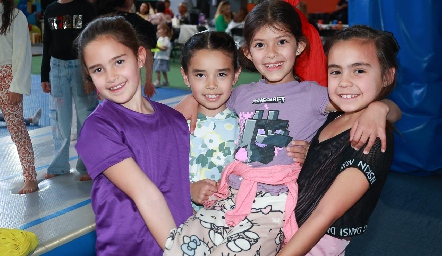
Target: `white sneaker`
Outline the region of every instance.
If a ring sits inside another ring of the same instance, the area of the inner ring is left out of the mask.
[[[38,125],[38,123],[41,117],[42,113],[42,109],[40,107],[35,114],[31,117],[31,124],[34,125]]]
[[[162,87],[167,86],[169,86],[169,82],[163,81],[165,82],[161,83],[161,85]]]
[[[154,87],[160,87],[161,85],[160,81],[157,80],[153,83]]]

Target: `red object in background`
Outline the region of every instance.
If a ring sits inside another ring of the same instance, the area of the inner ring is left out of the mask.
[[[294,69],[296,74],[304,81],[315,81],[319,84],[323,86],[327,86],[327,62],[322,43],[322,41],[318,32],[315,27],[309,23],[307,18],[300,10],[296,8],[300,1],[298,0],[284,0],[293,6],[298,13],[301,19],[302,25],[302,31],[304,35],[309,41],[309,49],[305,50],[296,60]]]

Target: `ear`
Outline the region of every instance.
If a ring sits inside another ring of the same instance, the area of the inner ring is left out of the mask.
[[[386,73],[384,79],[383,78],[384,82],[384,87],[386,87],[392,84],[394,80],[395,76],[395,68],[390,68]]]
[[[138,49],[138,56],[137,54],[138,65],[140,68],[143,67],[146,59],[147,54],[146,56],[146,49],[144,47],[140,46]]]
[[[242,69],[240,66],[236,72],[235,71],[234,80],[232,86],[236,84],[239,78],[240,72],[241,74]]]
[[[299,44],[298,45],[296,51],[296,56],[298,56],[305,50],[306,44],[306,43],[301,41],[297,43]]]
[[[180,70],[183,77],[184,82],[190,89],[190,83],[188,77],[188,76],[184,71],[184,70],[181,66]]]
[[[243,51],[245,57],[251,61],[252,61],[252,57],[249,49],[244,45],[241,47]]]

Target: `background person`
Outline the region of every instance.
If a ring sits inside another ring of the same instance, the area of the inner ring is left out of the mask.
[[[156,74],[156,79],[157,79],[154,83],[154,87],[165,86],[169,86],[169,83],[167,74],[170,70],[169,60],[172,46],[170,40],[172,36],[172,28],[164,22],[157,25],[157,48],[160,50],[155,52],[154,57],[154,61],[153,70]],[[165,82],[161,83],[161,76],[162,74]]]
[[[22,168],[24,179],[24,186],[19,190],[19,194],[24,194],[34,192],[38,190],[37,175],[35,168],[35,161],[33,149],[30,137],[23,119],[23,94],[30,95],[31,89],[31,59],[32,55],[28,25],[25,15],[15,7],[13,0],[0,0],[0,83],[0,108],[4,116],[5,121],[12,140],[16,146]]]
[[[221,1],[218,6],[215,15],[214,19],[215,25],[215,31],[217,31],[224,32],[226,29],[232,18],[231,10],[230,7],[231,7],[230,2],[226,1]]]
[[[84,88],[81,74],[80,65],[73,47],[73,42],[82,29],[96,16],[93,6],[87,0],[59,0],[48,5],[44,15],[43,54],[41,68],[41,85],[44,93],[50,93],[50,104],[49,115],[51,119],[52,132],[54,144],[54,157],[48,167],[45,178],[50,178],[60,175],[70,173],[69,154],[69,148],[71,139],[72,109],[72,100],[75,104],[77,117],[77,126],[81,127],[88,116],[94,110],[98,103],[97,95],[95,91],[90,91]],[[76,166],[76,170],[81,174],[80,181],[90,180],[90,178],[80,157],[79,156]]]

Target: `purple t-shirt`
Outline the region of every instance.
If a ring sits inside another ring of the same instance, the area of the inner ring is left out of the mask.
[[[236,159],[254,166],[266,166],[286,164],[293,164],[293,159],[288,156],[285,148],[292,139],[310,141],[327,118],[327,114],[325,109],[329,102],[327,88],[321,86],[314,82],[300,82],[295,81],[287,83],[273,85],[267,84],[263,79],[257,82],[240,86],[233,91],[227,105],[231,109],[236,112],[239,118],[240,130],[240,140],[237,151]]]
[[[132,157],[144,172],[163,194],[178,226],[192,215],[189,180],[189,135],[187,123],[182,115],[171,108],[160,103],[150,101],[156,113],[148,115],[132,111],[120,105],[110,101],[103,101],[86,120],[81,130],[76,146],[77,152],[84,162],[91,177],[94,181],[91,194],[92,206],[96,216],[96,231],[97,235],[96,248],[97,255],[162,255],[161,249],[149,231],[135,204],[131,199],[104,176],[103,171],[125,159]]]

